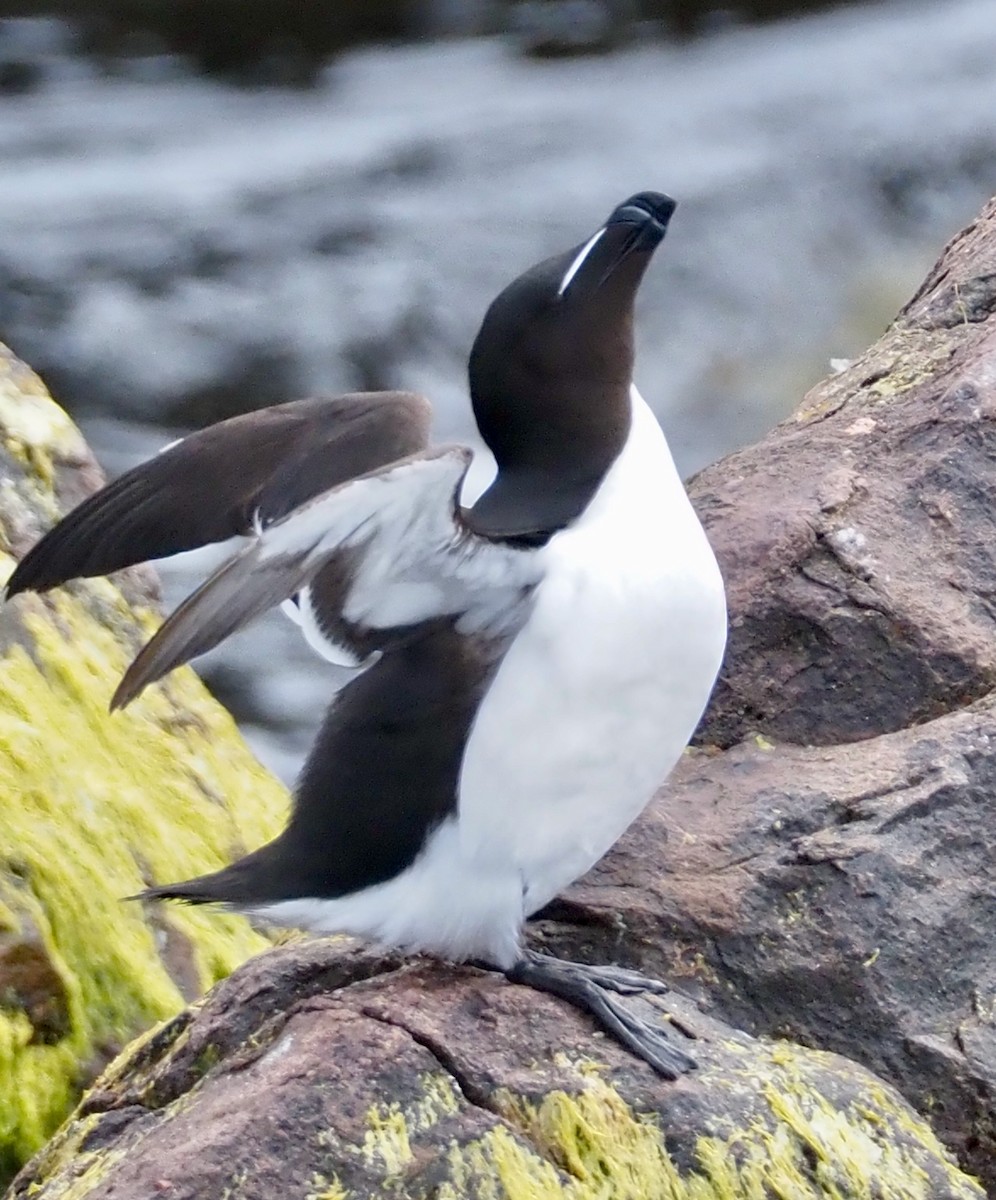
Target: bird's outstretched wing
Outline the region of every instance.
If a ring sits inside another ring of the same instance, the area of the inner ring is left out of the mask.
[[[510,634],[524,617],[527,601],[540,575],[535,551],[486,539],[474,534],[462,520],[457,496],[471,459],[470,449],[452,446],[424,452],[326,491],[270,523],[260,516],[252,542],[223,565],[171,615],[129,668],[111,703],[112,708],[124,707],[149,685],[188,660],[212,648],[257,615],[306,587],[321,572],[326,584],[326,604],[334,592],[336,616],[359,642],[367,631],[402,635],[443,618],[454,620],[460,633],[498,638]]]
[[[130,470],[80,504],[41,539],[18,565],[7,586],[8,597],[27,590],[44,591],[75,578],[106,574],[135,564],[251,533],[254,521],[273,522],[308,500],[344,482],[426,449],[432,408],[427,400],[413,393],[382,392],[300,400],[236,417],[187,436],[149,461]]]

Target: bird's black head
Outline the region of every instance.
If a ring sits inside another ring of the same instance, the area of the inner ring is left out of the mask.
[[[676,202],[661,193],[641,192],[615,208],[605,223],[585,242],[530,269],[508,286],[490,305],[471,351],[469,369],[471,397],[479,430],[498,461],[499,475],[468,516],[475,529],[494,536],[541,542],[580,514],[625,443],[630,421],[629,391],[633,368],[633,309],[636,292],[650,258],[665,233]]]

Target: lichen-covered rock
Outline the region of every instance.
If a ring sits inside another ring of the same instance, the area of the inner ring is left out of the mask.
[[[689,1002],[668,1001],[671,1017],[698,1034],[699,1071],[667,1084],[611,1041],[593,1040],[589,1022],[560,1003],[487,973],[423,963],[399,964],[326,940],[279,948],[256,959],[214,990],[203,1005],[174,1019],[112,1065],[56,1139],[15,1183],[9,1200],[131,1200],[154,1196],[169,1200],[381,1200],[725,1200],[982,1200],[983,1192],[953,1165],[927,1126],[892,1090],[847,1060],[784,1043],[762,1045],[698,1014]]]
[[[44,1141],[106,1060],[139,1031],[166,1017],[267,943],[241,919],[183,909],[143,911],[121,900],[151,881],[183,877],[220,864],[241,848],[269,838],[284,818],[284,790],[249,756],[230,719],[187,670],[123,715],[109,716],[106,705],[122,670],[155,621],[155,586],[151,572],[133,571],[0,605],[0,1182]],[[100,482],[99,471],[73,424],[48,396],[38,378],[0,346],[0,584],[21,554],[56,517]]]
[[[646,971],[679,979],[717,1015],[755,1033],[785,1037],[845,1054],[889,1080],[920,1110],[965,1166],[996,1192],[996,849],[996,706],[991,700],[925,725],[857,744],[815,749],[755,742],[715,755],[690,755],[642,822],[626,835],[613,854],[554,907],[543,925],[549,948],[599,959],[624,942],[632,961]]]

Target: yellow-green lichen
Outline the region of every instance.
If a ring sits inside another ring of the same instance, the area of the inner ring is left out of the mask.
[[[403,1176],[406,1167],[415,1159],[410,1138],[434,1128],[443,1118],[459,1112],[460,1100],[452,1079],[444,1075],[425,1075],[419,1080],[420,1094],[417,1099],[403,1106],[397,1103],[374,1106],[366,1116],[367,1129],[360,1153],[366,1164],[387,1180]]]
[[[99,1150],[87,1150],[80,1148],[100,1122],[96,1115],[77,1120],[72,1127],[71,1136],[46,1145],[35,1160],[38,1176],[47,1179],[61,1170],[58,1185],[58,1200],[86,1200],[125,1156],[125,1150],[103,1147]],[[45,1191],[43,1183],[28,1184],[27,1196],[32,1196]]]
[[[369,1165],[383,1171],[386,1177],[400,1175],[413,1158],[405,1116],[395,1104],[383,1112],[375,1110],[368,1117],[368,1128],[362,1148],[362,1154]]]
[[[876,378],[868,387],[869,393],[884,399],[898,396],[935,375],[939,369],[951,356],[951,347],[943,344],[927,348],[917,347],[916,352],[910,349],[902,349],[886,356]]]
[[[317,1174],[311,1181],[305,1200],[349,1200],[349,1194],[337,1179],[329,1179]]]
[[[81,434],[64,410],[52,400],[39,376],[0,348],[2,367],[0,371],[0,426],[7,438],[16,440],[27,446],[63,455],[83,453],[84,445]]]
[[[43,490],[50,490],[54,479],[54,459],[79,459],[85,452],[85,445],[79,431],[68,416],[49,396],[40,378],[0,345],[0,435],[7,450],[39,478]]]
[[[122,622],[117,632],[93,616],[92,608],[75,594],[62,593],[44,602],[32,597],[17,601],[27,646],[12,641],[0,659],[0,893],[5,920],[40,940],[65,990],[69,1033],[53,1044],[40,1043],[26,1013],[0,1007],[0,1173],[11,1170],[49,1134],[78,1092],[86,1063],[149,1024],[177,1012],[184,1000],[163,959],[170,940],[201,987],[208,986],[267,943],[240,918],[180,906],[148,913],[121,901],[150,882],[184,877],[218,867],[232,855],[275,834],[286,809],[285,791],[249,756],[230,719],[186,670],[121,714],[108,715],[106,702],[129,657],[122,629],[135,636],[135,618],[114,586],[104,581],[85,587]]]
[[[959,333],[951,330],[926,330],[897,321],[878,342],[843,371],[817,384],[804,398],[791,419],[799,424],[823,419],[845,407],[852,409],[894,399],[933,377],[950,359],[959,341]]]
[[[432,1182],[435,1200],[933,1200],[939,1186],[950,1200],[982,1200],[983,1192],[953,1164],[927,1125],[887,1088],[833,1056],[780,1044],[764,1047],[746,1040],[730,1042],[714,1066],[704,1066],[696,1084],[702,1131],[678,1158],[668,1151],[667,1121],[636,1113],[594,1065],[557,1060],[560,1070],[574,1068],[579,1086],[576,1092],[553,1091],[538,1101],[499,1088],[486,1103],[495,1116],[495,1126],[469,1142],[450,1141],[444,1152],[447,1180]],[[447,1074],[423,1076],[415,1100],[374,1106],[367,1115],[362,1143],[352,1146],[331,1135],[322,1145],[338,1161],[355,1157],[386,1194],[421,1195],[420,1169],[439,1153],[440,1122],[466,1112],[467,1102]],[[315,1178],[307,1200],[345,1200],[351,1193],[333,1170]],[[842,1099],[830,1100],[821,1088],[834,1093],[839,1083]]]
[[[439,1200],[473,1197],[477,1200],[930,1200],[934,1194],[926,1165],[944,1182],[947,1196],[981,1200],[984,1193],[952,1164],[926,1125],[884,1090],[870,1084],[861,1101],[835,1106],[819,1093],[808,1073],[821,1059],[794,1049],[790,1057],[753,1060],[754,1087],[761,1086],[762,1110],[743,1126],[696,1139],[693,1166],[682,1168],[668,1152],[664,1134],[655,1121],[635,1114],[609,1083],[590,1075],[579,1094],[553,1092],[536,1105],[504,1092],[496,1098],[506,1122],[469,1145],[450,1148],[450,1180],[439,1193]],[[717,1088],[716,1105],[721,1108],[721,1088]]]
[[[553,1166],[512,1135],[506,1127],[498,1126],[479,1139],[463,1146],[454,1145],[450,1150],[448,1163],[450,1179],[438,1187],[435,1200],[513,1200],[572,1200],[585,1193],[576,1193],[571,1184],[566,1184]],[[652,1194],[648,1193],[642,1200],[651,1200]]]

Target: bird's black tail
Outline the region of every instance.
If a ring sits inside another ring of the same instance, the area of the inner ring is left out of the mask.
[[[225,894],[228,889],[218,885],[217,878],[225,872],[219,872],[212,875],[207,875],[176,883],[153,886],[125,899],[131,900],[146,901],[175,900],[191,904],[230,903],[229,897]]]
[[[271,843],[217,871],[183,881],[155,885],[128,899],[145,901],[174,900],[192,904],[224,904],[242,907],[270,898],[269,893],[267,865],[273,854]]]

